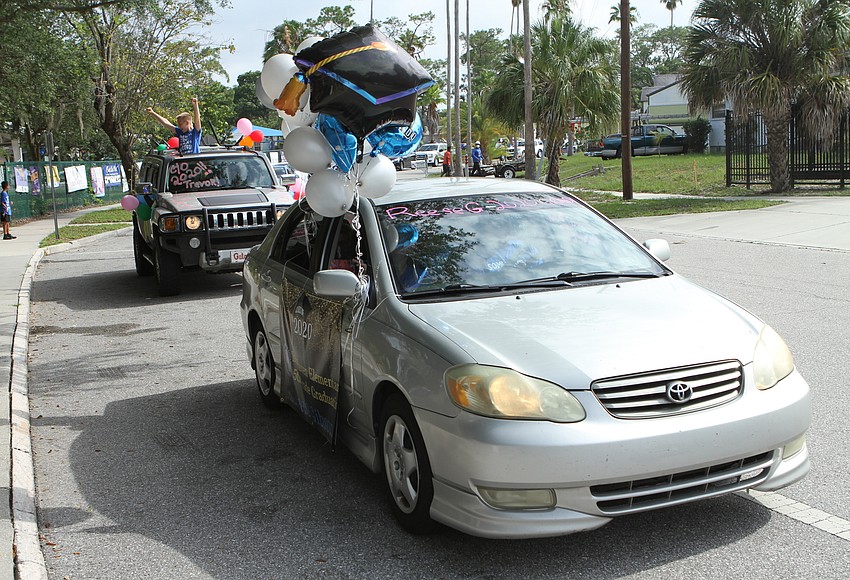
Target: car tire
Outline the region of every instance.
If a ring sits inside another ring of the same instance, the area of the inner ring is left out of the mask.
[[[160,246],[156,237],[154,240],[154,264],[156,277],[160,296],[173,296],[179,294],[180,290],[179,278],[181,265],[179,256],[170,252],[163,250]]]
[[[275,374],[275,363],[266,334],[262,326],[260,326],[254,332],[252,338],[252,344],[253,364],[255,372],[255,376],[260,397],[264,405],[270,408],[276,408],[280,407],[281,403],[280,397],[274,392]]]
[[[500,176],[507,179],[511,179],[516,177],[516,172],[514,168],[512,167],[506,167],[502,170],[502,175]]]
[[[543,152],[541,151],[537,151],[536,154],[536,156],[538,159],[543,157]]]
[[[430,516],[430,509],[433,498],[433,477],[423,438],[407,401],[399,394],[393,394],[388,398],[383,407],[381,417],[382,462],[394,515],[401,526],[411,534],[426,534],[432,532],[437,526]]]
[[[135,214],[133,217],[133,248],[135,267],[138,276],[144,277],[153,275],[155,270],[154,265],[144,256],[144,249],[146,246],[144,239],[140,232]]]
[[[622,148],[620,147],[618,147],[615,152],[614,159],[620,159],[622,156]]]

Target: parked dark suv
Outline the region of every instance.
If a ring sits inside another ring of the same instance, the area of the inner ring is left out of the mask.
[[[135,195],[145,200],[151,209],[135,210],[133,217],[134,228],[133,237],[135,267],[140,276],[156,275],[160,296],[178,295],[181,269],[199,269],[212,273],[241,271],[248,249],[262,241],[279,216],[294,200],[287,188],[278,184],[272,166],[265,156],[249,149],[203,148],[200,153],[182,155],[172,150],[151,152],[143,158]]]

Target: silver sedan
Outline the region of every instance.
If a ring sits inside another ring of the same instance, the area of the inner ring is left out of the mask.
[[[415,534],[430,531],[438,522],[476,536],[505,538],[553,536],[597,528],[615,517],[705,499],[746,489],[775,490],[803,478],[810,468],[805,434],[810,422],[809,388],[795,368],[791,353],[775,331],[752,314],[679,276],[662,264],[671,250],[663,239],[639,244],[590,207],[562,190],[529,181],[448,178],[413,181],[397,185],[389,195],[375,200],[360,198],[346,215],[332,219],[314,214],[305,201],[294,205],[246,259],[241,307],[248,353],[264,403],[291,405],[333,445],[341,442],[371,470],[383,473],[398,523]]]

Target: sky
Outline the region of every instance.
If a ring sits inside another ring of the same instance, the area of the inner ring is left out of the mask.
[[[373,8],[375,21],[394,16],[404,20],[410,15],[430,11],[435,14],[433,29],[438,44],[425,50],[424,57],[435,59],[446,58],[446,0],[231,0],[232,8],[220,10],[212,17],[213,23],[209,40],[214,43],[231,43],[237,48],[234,53],[223,52],[221,62],[231,79],[218,79],[231,86],[236,84],[236,78],[242,73],[261,70],[263,48],[274,27],[288,19],[300,21],[318,17],[322,7],[350,5],[355,8],[355,19],[358,24],[367,24]],[[467,2],[469,6],[469,25],[471,31],[500,28],[506,37],[511,25],[511,2],[507,0],[460,0],[461,31],[465,31]],[[608,24],[612,4],[619,4],[619,0],[572,0],[573,13],[583,25],[595,28],[602,36],[613,37],[618,29],[619,23]],[[652,23],[661,26],[670,26],[670,13],[660,0],[630,0],[638,13],[638,24]],[[676,26],[686,26],[699,0],[684,0],[672,15]],[[532,20],[540,16],[540,7],[544,0],[531,0],[530,11]],[[452,18],[454,11],[454,0],[450,0]]]

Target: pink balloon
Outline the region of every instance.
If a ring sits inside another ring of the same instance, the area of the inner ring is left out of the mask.
[[[244,136],[250,136],[253,129],[253,126],[250,120],[246,118],[240,118],[237,122],[236,126],[238,131]]]
[[[138,199],[134,196],[129,194],[122,197],[120,201],[122,208],[128,211],[134,211],[138,207],[140,203]]]
[[[264,135],[262,131],[258,129],[255,129],[250,133],[249,137],[256,143],[262,142],[264,138]]]

